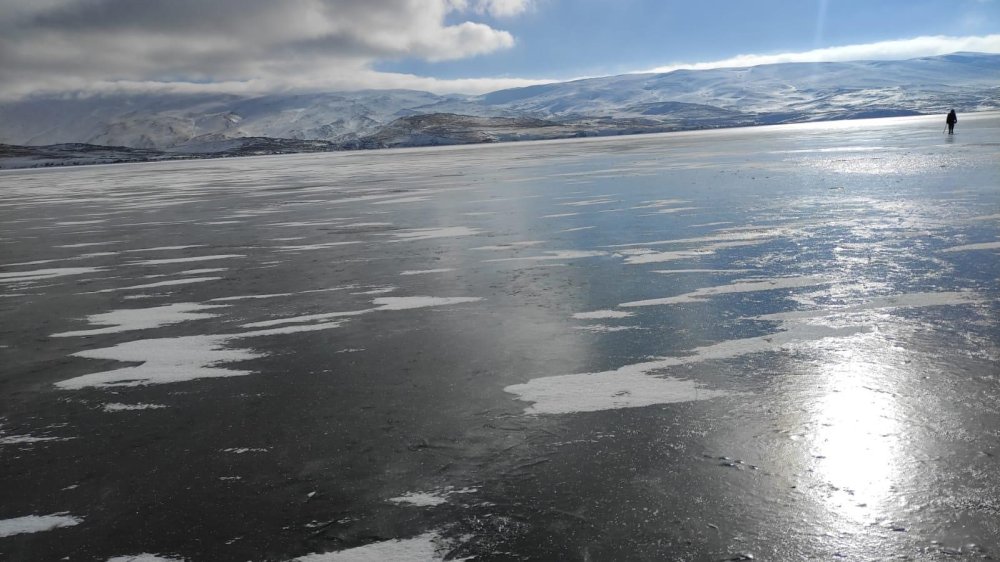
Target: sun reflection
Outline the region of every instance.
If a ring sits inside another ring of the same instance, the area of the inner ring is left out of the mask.
[[[814,425],[811,441],[811,452],[815,459],[815,472],[823,482],[822,493],[831,512],[837,519],[844,518],[853,523],[869,522],[890,499],[891,492],[901,473],[901,445],[899,405],[893,389],[899,380],[900,351],[877,333],[867,333],[825,344],[820,376],[823,386],[812,408]]]

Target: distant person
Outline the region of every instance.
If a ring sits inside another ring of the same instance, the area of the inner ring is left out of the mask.
[[[948,131],[948,134],[954,134],[954,129],[955,125],[958,121],[956,113],[953,108],[948,114],[946,120],[947,127]]]

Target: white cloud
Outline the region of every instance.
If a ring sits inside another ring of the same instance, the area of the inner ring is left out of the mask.
[[[488,13],[495,17],[513,17],[525,12],[531,7],[531,0],[478,0],[476,7],[477,11],[484,13]]]
[[[745,54],[717,61],[696,63],[676,63],[658,67],[644,72],[663,73],[681,69],[703,69],[745,67],[768,64],[798,62],[827,62],[869,60],[898,60],[947,54],[962,51],[1000,53],[1000,35],[955,37],[941,36],[925,36],[908,39],[894,40],[871,43],[831,47],[807,51],[775,54]]]
[[[381,82],[405,83],[401,75],[376,76],[370,69],[375,62],[400,58],[418,58],[430,61],[452,60],[487,54],[512,47],[515,41],[509,32],[471,21],[448,23],[449,16],[485,14],[508,17],[527,10],[528,0],[357,0],[173,0],[169,2],[121,0],[0,0],[0,96],[10,97],[41,91],[103,88],[114,82],[126,87],[152,83],[187,84],[194,90],[198,84],[226,84],[244,89],[296,89],[312,84],[346,84],[355,81],[358,87],[369,87]]]

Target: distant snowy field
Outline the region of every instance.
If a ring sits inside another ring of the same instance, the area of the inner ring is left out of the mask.
[[[134,560],[283,559],[287,560],[454,559],[503,553],[596,559],[758,555],[766,559],[893,553],[997,552],[1000,399],[1000,113],[961,115],[956,136],[942,135],[944,117],[882,119],[599,139],[0,172],[0,490],[0,558]]]

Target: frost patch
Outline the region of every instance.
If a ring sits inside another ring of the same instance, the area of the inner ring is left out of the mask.
[[[83,518],[70,515],[64,512],[52,514],[51,515],[39,516],[33,515],[4,520],[0,520],[0,538],[23,534],[50,531],[59,528],[75,526],[83,522]]]

